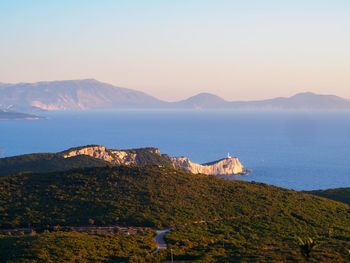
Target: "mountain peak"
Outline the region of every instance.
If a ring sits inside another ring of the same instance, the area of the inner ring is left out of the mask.
[[[97,83],[103,83],[93,78],[88,78],[86,79],[79,79],[74,81],[78,82],[82,82]]]
[[[204,93],[200,93],[196,95],[192,96],[189,99],[188,97],[188,101],[190,99],[211,99],[211,100],[213,99],[218,100],[225,101],[224,99],[214,94],[210,93],[206,93],[202,92]]]
[[[311,92],[302,92],[298,93],[292,96],[293,97],[305,97],[316,96],[320,96],[320,94],[318,94]]]
[[[200,93],[198,94],[193,96],[185,100],[176,103],[179,107],[192,108],[196,109],[207,108],[221,108],[227,104],[228,102],[226,101],[222,98],[216,95],[209,93]]]

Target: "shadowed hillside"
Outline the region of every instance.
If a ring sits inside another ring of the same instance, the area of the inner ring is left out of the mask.
[[[305,191],[305,192],[322,197],[345,203],[349,205],[350,205],[350,188],[337,188],[333,189],[319,190],[309,191]]]
[[[11,174],[19,172],[42,172],[63,171],[68,170],[73,168],[92,167],[99,167],[108,165],[108,162],[85,155],[81,155],[68,158],[64,158],[61,154],[49,153],[39,153],[35,154],[29,154],[16,156],[12,157],[0,158],[0,176]]]

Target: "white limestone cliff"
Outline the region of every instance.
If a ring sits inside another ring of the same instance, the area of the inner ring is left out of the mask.
[[[80,155],[86,155],[109,162],[113,164],[124,165],[137,165],[136,158],[136,154],[128,151],[120,150],[111,150],[103,146],[87,146],[85,147],[81,147],[68,150],[64,152],[63,153],[63,158],[67,158]]]
[[[174,168],[180,169],[194,173],[198,173],[216,175],[234,175],[246,173],[245,172],[243,165],[239,162],[238,158],[234,157],[225,158],[211,163],[205,164],[201,164],[193,163],[186,157],[172,157],[172,161]]]

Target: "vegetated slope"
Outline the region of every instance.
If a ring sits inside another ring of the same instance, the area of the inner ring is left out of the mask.
[[[195,221],[221,219],[241,216],[270,215],[281,214],[293,218],[297,222],[306,222],[311,225],[319,226],[338,225],[348,224],[349,220],[348,206],[337,202],[290,190],[264,184],[220,179],[214,176],[196,175],[165,167],[152,166],[138,167],[117,166],[109,167],[77,169],[64,172],[42,173],[22,173],[15,175],[0,177],[0,228],[23,226],[69,225],[84,225],[89,224],[89,219],[93,219],[96,225],[117,224],[122,224],[138,226],[168,227]]]
[[[172,166],[172,162],[170,158],[167,154],[160,154],[158,149],[157,148],[147,147],[149,148],[144,148],[132,149],[124,150],[126,151],[136,155],[136,161],[138,165],[159,165]]]
[[[147,262],[149,257],[154,257],[150,254],[156,249],[156,244],[151,233],[132,235],[120,235],[66,232],[55,232],[49,233],[44,233],[19,236],[10,236],[0,235],[0,262],[23,263],[35,262],[39,263],[58,262]]]
[[[311,262],[347,262],[350,245],[350,234],[349,223],[345,226],[341,226],[322,224],[324,216],[317,221],[320,223],[312,223],[305,218],[296,218],[282,213],[276,215],[252,217],[245,217],[235,220],[228,220],[198,224],[194,224],[187,226],[181,226],[166,234],[165,238],[168,244],[168,249],[172,250],[175,260],[192,260],[196,262],[264,262],[268,263],[273,262],[307,262],[303,258],[300,252],[298,237],[305,239],[310,236],[318,244],[311,254]]]
[[[305,191],[306,192],[315,195],[323,197],[337,201],[345,203],[349,205],[350,205],[350,188],[336,188],[334,189],[321,190]]]
[[[21,173],[0,178],[0,225],[2,229],[24,226],[45,227],[59,225],[89,225],[92,219],[96,225],[117,224],[160,227],[177,226],[165,236],[175,258],[203,262],[300,262],[302,259],[298,250],[297,236],[314,238],[319,245],[312,254],[313,262],[343,262],[348,255],[347,250],[350,246],[350,218],[348,205],[304,193],[259,183],[220,179],[214,176],[196,175],[166,167],[152,166],[116,166],[110,167],[76,169],[63,172],[41,173]],[[149,255],[154,246],[149,237],[126,237],[114,236],[55,232],[37,234],[33,236],[26,235],[18,237],[4,236],[0,237],[0,251],[7,251],[10,246],[13,252],[9,255],[2,255],[8,262],[26,262],[25,259],[34,259],[38,262],[53,261],[69,262],[72,255],[78,255],[80,261],[121,262],[142,262],[141,258],[146,261],[155,262],[159,254]],[[170,253],[163,251],[161,257]],[[134,247],[135,253],[128,247]]]
[[[61,154],[47,153],[40,153],[36,154],[29,154],[16,156],[12,157],[0,158],[0,176],[21,172],[29,171],[36,172],[44,172],[61,171],[68,170],[73,168],[92,167],[99,167],[108,165],[108,163],[103,160],[84,155],[75,156],[70,158],[64,158]]]

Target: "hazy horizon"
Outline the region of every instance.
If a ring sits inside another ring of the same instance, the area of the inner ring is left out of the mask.
[[[202,92],[215,94],[228,100],[258,100],[279,97],[288,97],[301,92],[312,92],[320,94],[331,94],[350,99],[350,54],[349,50],[350,12],[350,2],[342,0],[328,1],[295,1],[291,2],[250,0],[246,1],[178,1],[174,2],[156,1],[44,1],[40,0],[33,2],[3,0],[0,4],[2,15],[0,19],[0,31],[2,38],[0,45],[0,82],[9,83],[63,80],[93,78],[116,86],[138,90],[166,101],[175,101],[187,98]]]

